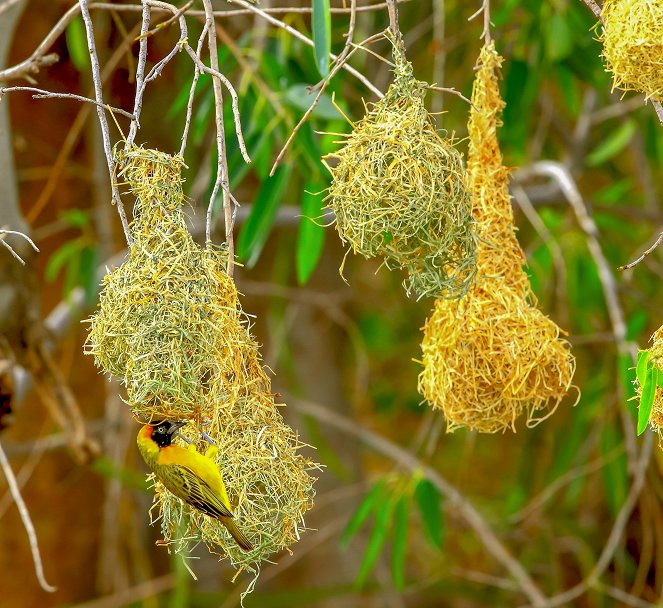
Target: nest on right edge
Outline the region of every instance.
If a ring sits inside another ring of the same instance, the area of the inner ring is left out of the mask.
[[[433,408],[442,410],[448,422],[448,430],[465,427],[483,432],[515,430],[517,420],[524,414],[529,427],[548,417],[569,391],[576,365],[568,342],[560,338],[560,328],[533,305],[535,301],[527,276],[522,267],[524,256],[516,238],[508,186],[508,171],[503,165],[497,137],[497,129],[504,103],[499,94],[497,73],[502,61],[492,43],[483,48],[478,62],[469,121],[470,141],[468,159],[469,186],[473,196],[473,209],[479,240],[477,261],[479,278],[466,297],[458,302],[438,299],[432,314],[426,322],[422,344],[423,368],[419,378],[419,390]]]

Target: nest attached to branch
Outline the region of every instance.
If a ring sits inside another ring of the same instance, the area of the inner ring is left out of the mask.
[[[419,377],[419,390],[433,408],[442,410],[448,422],[448,431],[463,426],[483,432],[497,432],[515,428],[516,420],[524,413],[528,426],[533,426],[551,414],[569,391],[576,365],[567,342],[560,338],[560,328],[531,304],[534,299],[528,279],[522,267],[524,256],[517,242],[508,188],[508,171],[503,165],[496,132],[504,102],[500,99],[496,71],[503,61],[492,45],[482,48],[473,93],[469,124],[470,142],[468,158],[469,180],[479,236],[478,259],[479,278],[466,297],[458,302],[439,299],[424,328],[422,364],[424,368]]]
[[[180,431],[205,451],[200,431],[204,429],[219,445],[217,460],[238,524],[256,548],[249,552],[242,551],[220,523],[190,508],[157,483],[156,503],[165,539],[185,556],[193,542],[205,541],[211,551],[227,556],[233,565],[257,572],[263,559],[294,542],[305,527],[302,514],[312,506],[314,480],[307,471],[316,466],[298,452],[301,445],[295,432],[283,420],[271,393],[271,383],[261,363],[259,349],[251,335],[247,316],[242,310],[234,283],[226,272],[227,252],[197,245],[188,232],[182,210],[183,198],[181,173],[182,159],[152,150],[136,148],[121,153],[118,162],[136,200],[131,230],[134,240],[128,260],[105,277],[99,308],[92,317],[87,349],[101,369],[120,378],[126,386],[129,405],[135,414],[150,420],[171,419],[192,421]]]
[[[327,200],[336,217],[336,227],[342,241],[367,258],[383,256],[386,267],[406,269],[409,276],[404,285],[408,294],[412,292],[419,298],[423,296],[458,298],[467,293],[476,273],[476,237],[462,159],[451,138],[440,138],[424,105],[427,84],[413,78],[412,67],[395,51],[395,79],[384,98],[367,109],[367,114],[342,141],[344,147],[324,159],[336,159],[328,168],[333,176]]]
[[[613,87],[626,91],[631,90],[642,92],[649,98],[659,101],[663,100],[663,3],[646,0],[606,0],[602,7],[603,27],[603,54],[607,69],[613,76]]]
[[[238,348],[249,340],[247,317],[240,309],[235,284],[225,271],[227,255],[223,250],[199,247],[188,232],[182,208],[181,159],[156,151],[136,148],[124,153],[120,161],[132,192],[137,197],[131,229],[134,240],[128,260],[105,276],[98,310],[92,317],[86,349],[104,371],[120,378],[126,385],[129,403],[134,413],[152,419],[172,418],[179,419],[197,416],[212,383],[218,377],[241,374],[248,363],[241,357],[246,349]]]

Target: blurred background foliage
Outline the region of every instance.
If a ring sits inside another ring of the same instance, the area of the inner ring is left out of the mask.
[[[290,405],[285,417],[317,451],[314,458],[325,465],[317,484],[318,498],[306,524],[312,528],[292,550],[266,566],[246,606],[451,606],[517,606],[526,603],[517,586],[425,471],[436,471],[467,497],[546,595],[552,597],[591,576],[615,524],[624,531],[603,573],[583,594],[560,605],[592,607],[657,605],[663,582],[663,524],[660,450],[655,447],[642,492],[629,503],[637,452],[632,357],[616,343],[600,274],[581,226],[560,190],[548,182],[525,184],[538,221],[537,226],[514,204],[519,237],[540,307],[568,332],[577,360],[575,383],[583,394],[574,408],[571,400],[540,426],[502,435],[446,434],[441,414],[429,410],[416,391],[421,328],[433,302],[407,300],[398,274],[351,255],[345,259],[345,284],[338,272],[345,254],[323,205],[329,175],[321,161],[375,97],[349,73],[340,70],[270,178],[273,161],[313,97],[307,92],[325,70],[313,48],[253,14],[217,18],[220,69],[235,84],[251,165],[245,165],[236,142],[229,99],[225,106],[231,189],[238,200],[237,281],[267,363],[276,373],[274,384]],[[0,495],[0,583],[4,606],[233,606],[250,579],[233,575],[204,550],[189,564],[200,578],[195,583],[179,561],[153,545],[158,532],[147,524],[151,494],[145,488],[133,441],[137,426],[116,396],[118,387],[103,380],[80,352],[85,330],[75,325],[58,344],[58,361],[92,431],[103,443],[102,455],[88,468],[76,466],[35,394],[16,407],[15,424],[1,436],[20,478],[39,534],[47,575],[60,589],[49,597],[37,588],[24,534],[7,496]],[[506,166],[525,167],[543,159],[564,163],[575,180],[599,232],[598,239],[616,280],[629,340],[643,348],[660,323],[662,259],[658,250],[633,270],[618,274],[616,268],[635,258],[653,239],[662,221],[660,192],[663,139],[654,111],[636,95],[611,93],[611,79],[602,66],[594,16],[580,0],[497,0],[492,3],[493,36],[504,61],[502,93],[507,104],[499,134]],[[88,307],[95,303],[99,267],[123,248],[122,230],[111,208],[94,113],[68,100],[37,101],[16,92],[4,100],[10,107],[13,149],[22,208],[42,252],[37,261],[44,316],[82,287]],[[400,4],[400,23],[416,77],[470,95],[482,27],[478,1],[414,0]],[[178,150],[192,73],[190,59],[180,55],[147,90],[138,143],[172,152]],[[184,173],[193,231],[200,237],[215,166],[213,82],[200,76]],[[136,50],[114,52],[139,24],[139,12],[93,10],[102,64],[115,61],[105,86],[107,103],[131,109]],[[62,59],[37,77],[41,88],[89,95],[89,60],[81,21],[74,20],[53,47]],[[30,0],[17,27],[8,66],[26,58],[72,2]],[[431,92],[427,100],[440,128],[455,134],[465,152],[468,105],[455,95]],[[381,40],[354,54],[350,63],[384,92],[390,82],[388,42]],[[323,18],[315,42],[341,52],[349,15],[332,13],[328,40]],[[387,28],[385,8],[357,14],[356,42]],[[148,66],[164,56],[178,40],[172,25],[151,36]],[[318,404],[355,427],[353,435],[299,409],[296,404]],[[277,17],[308,36],[313,32],[310,14],[286,12]],[[261,7],[310,7],[307,1],[262,0]],[[365,431],[387,440],[384,450],[360,439]],[[399,457],[399,446],[421,463],[415,470]],[[190,41],[198,38],[202,22],[190,17]],[[219,11],[238,7],[216,1]],[[213,238],[222,242],[222,225]]]

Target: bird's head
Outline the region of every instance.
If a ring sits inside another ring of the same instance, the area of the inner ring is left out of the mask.
[[[178,429],[186,425],[188,421],[174,422],[166,420],[164,421],[154,421],[148,426],[152,429],[151,434],[151,438],[160,448],[165,447],[171,444],[173,436]]]

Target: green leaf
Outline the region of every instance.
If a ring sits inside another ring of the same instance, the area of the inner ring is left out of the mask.
[[[545,31],[547,35],[546,38],[546,54],[548,59],[553,62],[556,62],[564,59],[570,55],[573,49],[573,39],[565,17],[556,11],[552,16]]]
[[[308,94],[308,85],[302,84],[294,84],[287,89],[283,94],[283,99],[289,104],[300,111],[305,112],[310,108],[315,98],[315,94]],[[329,95],[325,92],[321,97],[318,103],[311,113],[311,118],[317,119],[334,120],[339,117],[339,111],[335,108]]]
[[[100,289],[97,277],[97,266],[98,264],[96,248],[88,245],[82,249],[80,257],[79,277],[79,281],[85,292],[85,300],[90,307],[95,303],[98,291]]]
[[[638,412],[637,434],[640,435],[646,430],[650,418],[656,392],[657,384],[657,379],[655,373],[655,366],[652,364],[647,367],[644,377],[644,384],[642,385],[640,401]]]
[[[53,282],[57,277],[63,267],[70,264],[75,261],[77,263],[79,254],[84,245],[82,238],[78,238],[65,243],[51,255],[46,265],[45,272],[45,277],[48,282]]]
[[[409,525],[409,519],[408,515],[409,505],[409,501],[405,496],[401,496],[395,506],[392,551],[392,575],[395,588],[399,591],[403,590],[405,586],[405,570],[407,543],[407,537]]]
[[[320,73],[324,78],[329,74],[329,57],[331,50],[331,17],[329,0],[312,0],[312,18],[313,38],[316,61],[317,66]]]
[[[650,354],[650,350],[639,350],[638,353],[636,368],[636,376],[640,387],[643,387],[645,383],[645,377],[647,369],[647,365],[649,360]]]
[[[415,495],[422,519],[430,540],[437,548],[441,549],[443,545],[444,527],[444,521],[441,506],[441,501],[442,497],[436,487],[428,480],[423,477],[418,483],[415,489]]]
[[[325,186],[319,182],[312,182],[305,185],[301,200],[302,214],[299,227],[296,252],[296,262],[297,278],[300,285],[306,284],[317,265],[323,250],[325,235],[324,227],[318,224],[323,209],[325,193]]]
[[[375,518],[374,523],[365,552],[364,553],[357,577],[355,581],[355,588],[359,588],[363,587],[378,558],[387,539],[393,504],[387,497],[382,501],[378,501],[375,505]]]
[[[81,19],[73,19],[68,25],[65,31],[66,44],[71,61],[79,72],[84,72],[88,70],[90,65],[90,59],[87,44],[87,39],[84,25]]]
[[[587,156],[586,163],[590,167],[599,165],[614,157],[628,145],[637,129],[637,125],[636,121],[629,119],[622,124],[614,131],[602,140],[602,142]]]
[[[284,192],[288,184],[292,169],[290,165],[283,165],[278,167],[273,177],[267,179],[261,184],[252,208],[239,236],[237,252],[239,258],[250,268],[254,266],[258,259],[272,227],[277,210]]]
[[[340,537],[340,544],[342,548],[346,549],[350,541],[356,534],[365,522],[373,509],[378,497],[386,493],[384,492],[386,485],[384,480],[380,478],[373,486],[348,522]]]
[[[90,217],[88,212],[81,210],[83,209],[72,208],[61,212],[58,214],[61,219],[69,225],[76,228],[82,228],[91,224]]]

